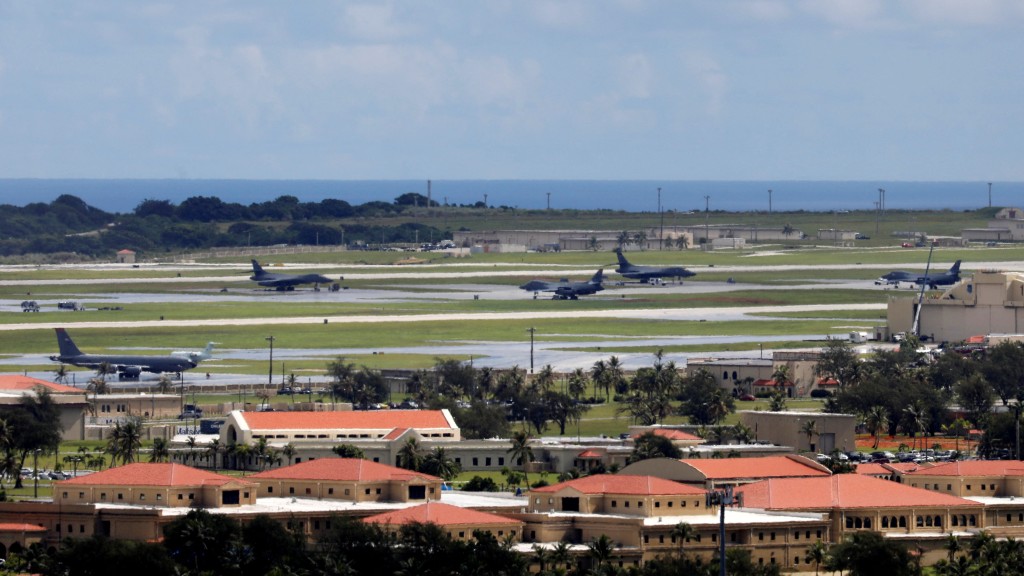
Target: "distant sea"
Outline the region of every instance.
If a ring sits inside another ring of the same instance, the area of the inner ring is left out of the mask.
[[[691,211],[767,211],[770,203],[773,211],[810,211],[873,210],[883,188],[885,209],[940,209],[967,210],[989,206],[989,183],[983,182],[836,181],[691,181],[621,180],[433,180],[429,190],[433,201],[465,206],[486,200],[488,206],[527,209],[606,209],[639,212],[658,212],[658,187],[663,211]],[[331,198],[344,200],[354,205],[375,201],[390,202],[407,191],[428,195],[427,180],[305,180],[161,179],[0,179],[0,204],[24,205],[31,202],[48,202],[63,194],[75,195],[92,206],[111,212],[130,212],[144,199],[168,200],[176,204],[192,196],[215,196],[226,202],[251,203],[272,200],[282,195],[291,195],[306,203]],[[992,206],[1008,206],[1024,204],[1024,182],[994,182],[991,186]]]

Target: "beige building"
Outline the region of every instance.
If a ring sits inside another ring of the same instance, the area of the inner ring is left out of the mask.
[[[259,495],[266,497],[287,497],[341,500],[356,502],[401,502],[430,501],[440,499],[442,480],[433,476],[360,459],[334,458],[311,460],[282,468],[273,469],[251,475],[248,479],[259,484]]]
[[[740,411],[740,417],[743,424],[755,431],[756,440],[765,440],[774,444],[794,447],[799,451],[828,454],[835,450],[846,451],[855,449],[855,429],[857,422],[857,416],[846,414],[814,413],[789,411],[780,412],[758,411]],[[813,433],[808,437],[807,430],[808,424],[813,422]]]
[[[84,389],[71,387],[21,375],[14,374],[0,375],[0,406],[16,407],[20,406],[22,397],[26,395],[36,395],[45,390],[59,409],[63,440],[83,440],[86,436],[86,418],[89,406]]]
[[[804,457],[790,454],[791,455],[742,458],[721,458],[709,459],[691,458],[681,459],[659,458],[642,460],[629,465],[620,472],[623,474],[648,475],[708,490],[724,486],[735,486],[763,480],[769,478],[822,477],[831,475],[831,471],[817,462]]]
[[[455,506],[438,502],[428,502],[416,506],[374,515],[363,519],[367,523],[380,525],[388,530],[396,531],[405,525],[413,523],[425,524],[430,523],[438,526],[452,539],[464,541],[473,539],[475,531],[492,534],[500,543],[509,539],[513,542],[520,541],[523,533],[523,522],[504,516]]]
[[[548,548],[555,542],[583,544],[607,535],[616,547],[611,562],[621,567],[636,566],[662,555],[678,553],[682,549],[707,561],[717,552],[719,523],[718,507],[708,507],[705,490],[658,478],[619,473],[586,477],[530,491],[527,511],[511,515],[524,521],[524,540]],[[726,543],[731,548],[741,547],[750,551],[756,564],[777,564],[784,568],[796,567],[809,544],[818,539],[829,540],[827,515],[817,513],[795,514],[765,513],[747,509],[726,509]],[[684,542],[676,531],[680,523],[688,524],[694,530]]]
[[[981,242],[1016,242],[1024,240],[1024,210],[1017,208],[1003,208],[987,224],[987,228],[974,228],[961,230],[961,234],[964,241]]]
[[[589,250],[608,251],[618,247],[618,238],[622,231],[596,230],[493,230],[489,231],[453,231],[453,240],[457,246],[468,248],[479,247],[480,252],[571,251],[582,251]],[[636,230],[626,230],[632,237],[641,231],[646,238],[642,246],[632,243],[625,246],[625,250],[678,250],[678,239],[682,237],[686,246],[692,248],[694,238],[689,231],[682,227],[667,226],[663,228],[659,226]]]
[[[969,337],[994,333],[1016,334],[1024,333],[1024,275],[1019,273],[990,271],[978,271],[970,278],[966,278],[942,292],[929,292],[920,304],[919,334],[940,341],[956,342],[965,340]],[[890,297],[888,304],[888,324],[890,333],[912,332],[918,306],[916,297]]]

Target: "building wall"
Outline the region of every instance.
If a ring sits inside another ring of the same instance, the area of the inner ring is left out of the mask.
[[[921,305],[919,333],[939,341],[960,342],[971,336],[995,333],[1024,333],[1024,276],[1015,273],[987,272],[982,271],[974,274],[973,278],[964,280],[941,293],[924,299]],[[912,297],[890,298],[888,308],[888,325],[891,333],[912,331],[917,299]]]
[[[757,439],[770,441],[775,444],[796,447],[799,451],[829,452],[833,449],[847,451],[855,448],[855,428],[857,419],[855,415],[818,413],[741,411],[741,420],[745,425],[756,431]],[[814,421],[818,434],[809,440],[806,434],[800,430],[808,421]]]
[[[258,494],[263,497],[286,497],[309,498],[358,502],[410,502],[439,500],[441,493],[441,482],[413,482],[383,481],[371,482],[282,479],[259,478],[255,480],[259,485]],[[424,487],[424,499],[410,499],[409,486]]]

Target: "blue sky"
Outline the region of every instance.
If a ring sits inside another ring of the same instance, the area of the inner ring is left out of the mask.
[[[1024,181],[1024,4],[1018,0],[591,0],[583,1],[473,0],[382,2],[175,1],[162,2],[0,0],[0,177],[61,178],[429,179],[934,180]]]

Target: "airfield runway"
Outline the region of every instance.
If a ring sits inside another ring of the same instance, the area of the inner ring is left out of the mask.
[[[169,284],[164,293],[111,292],[74,294],[73,286],[111,284],[111,279],[0,280],[2,286],[61,287],[62,299],[75,298],[90,308],[101,306],[124,306],[136,303],[182,303],[238,301],[325,302],[389,303],[479,299],[486,300],[530,300],[534,296],[513,286],[472,282],[475,278],[496,277],[540,278],[581,277],[592,275],[594,268],[532,265],[525,271],[522,264],[501,264],[482,271],[480,264],[447,262],[441,267],[358,266],[359,272],[344,272],[347,267],[310,265],[274,267],[273,271],[316,270],[354,280],[381,281],[382,287],[335,291],[303,289],[292,292],[256,290],[248,279],[246,267],[238,265],[179,265],[141,266],[136,277],[115,280],[118,285],[161,282]],[[811,312],[827,319],[840,310],[883,311],[885,304],[853,304],[789,306],[760,306],[579,310],[567,301],[563,310],[541,311],[368,315],[341,315],[199,320],[161,320],[118,322],[115,312],[105,313],[102,320],[90,312],[90,320],[76,314],[73,322],[0,324],[0,330],[11,331],[68,328],[172,327],[193,328],[208,326],[264,326],[326,323],[332,327],[359,326],[376,323],[456,321],[461,322],[566,318],[642,319],[688,321],[773,320],[772,313]],[[893,268],[918,269],[919,264],[885,266],[856,264],[815,266],[810,265],[752,266],[693,267],[698,273],[787,272],[800,284],[752,284],[692,281],[655,286],[619,281],[613,276],[602,293],[584,298],[614,301],[657,293],[717,293],[738,290],[812,290],[824,287],[881,290],[870,281],[815,280],[816,271],[859,269],[882,273]],[[610,338],[598,337],[586,342],[545,341],[545,335],[538,334],[534,344],[534,366],[552,365],[558,372],[590,367],[611,355],[600,348],[620,349],[626,347],[650,348],[698,344],[808,340],[808,348],[819,344],[827,337],[843,337],[842,333],[771,338],[734,336],[708,337]],[[426,342],[414,347],[301,350],[274,348],[275,362],[301,358],[331,358],[375,353],[473,356],[474,365],[495,367],[530,366],[530,342],[526,338],[521,342]],[[265,359],[266,349],[218,350],[207,366],[230,365],[231,360]],[[251,375],[213,374],[208,381],[200,368],[185,375],[190,384],[254,381]],[[46,355],[13,355],[0,359],[0,365],[47,364]],[[388,285],[389,280],[450,279],[450,284],[416,286],[414,290]],[[651,364],[651,354],[615,354],[631,369]],[[1023,262],[973,262],[971,268],[1024,269]],[[175,289],[178,284],[197,283],[222,284],[228,291]],[[20,311],[20,300],[0,299],[0,311]],[[700,354],[672,353],[665,358],[681,365]],[[714,355],[718,357],[736,356],[756,357],[760,350],[756,349]],[[177,273],[198,270],[210,275],[177,277]],[[56,299],[36,299],[43,308],[56,305]],[[125,265],[99,268],[124,271]],[[848,330],[865,329],[864,321]]]

